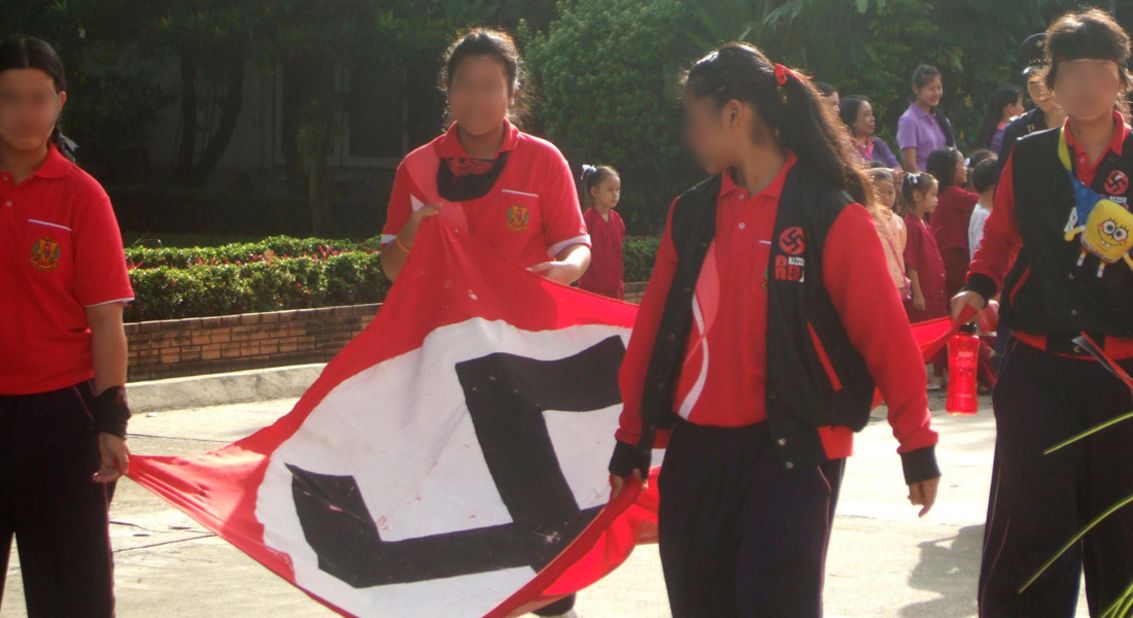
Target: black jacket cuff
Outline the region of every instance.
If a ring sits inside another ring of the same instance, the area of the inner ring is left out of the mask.
[[[634,470],[639,470],[643,479],[648,478],[649,470],[651,463],[651,453],[643,453],[633,446],[619,441],[616,445],[609,466],[610,473],[616,476],[623,477],[630,477]]]
[[[901,454],[902,464],[906,485],[942,477],[935,456],[935,445]]]
[[[972,273],[968,278],[963,290],[976,292],[984,298],[985,302],[991,300],[997,293],[997,286],[993,279],[984,274],[976,273]]]

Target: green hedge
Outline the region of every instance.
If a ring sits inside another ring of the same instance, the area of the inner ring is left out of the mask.
[[[183,268],[165,266],[131,269],[130,275],[137,300],[127,309],[127,321],[137,321],[209,316],[379,302],[385,297],[390,284],[381,271],[379,254],[360,251],[350,251],[329,256],[325,259],[313,257],[294,257],[238,264],[200,265]]]
[[[647,236],[631,236],[626,239],[624,247],[624,281],[629,282],[643,282],[648,281],[654,264],[659,244],[659,238]]]
[[[314,238],[297,238],[286,236],[273,236],[257,242],[233,243],[212,247],[166,248],[130,247],[125,250],[128,263],[132,268],[154,268],[163,266],[182,268],[204,265],[239,264],[263,260],[269,256],[274,258],[311,257],[324,259],[332,255],[350,251],[364,251],[373,252],[379,250],[379,241],[377,237],[365,241],[333,240]]]
[[[382,302],[391,284],[382,272],[375,240],[360,242],[272,237],[256,243],[237,243],[215,247],[195,248],[127,249],[127,256],[131,263],[130,276],[137,301],[127,308],[126,321],[157,320]],[[624,245],[625,281],[632,282],[649,280],[659,240],[654,237],[629,237]],[[271,259],[265,259],[268,250],[275,254]]]

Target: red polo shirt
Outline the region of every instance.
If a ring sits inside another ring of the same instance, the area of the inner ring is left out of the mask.
[[[525,268],[551,259],[573,244],[590,244],[569,164],[553,144],[520,131],[505,120],[505,136],[499,152],[509,151],[508,159],[490,191],[482,197],[444,206],[462,211],[458,218],[467,226],[467,232],[486,243],[495,253]],[[482,171],[486,163],[472,157],[461,147],[455,122],[446,133],[407,155],[397,169],[382,238],[383,243],[393,242],[413,211],[436,201],[436,159],[450,159],[472,172]],[[453,170],[458,176],[462,170],[458,168]],[[424,166],[414,165],[426,161]]]
[[[609,210],[608,219],[603,218],[596,208],[590,207],[584,213],[584,220],[590,235],[592,246],[592,258],[589,268],[579,282],[580,288],[610,297],[621,299],[624,295],[624,270],[623,247],[626,231],[624,222],[616,210]]]
[[[698,279],[693,301],[693,324],[674,396],[674,410],[692,424],[735,427],[765,422],[767,291],[770,245],[784,180],[797,159],[792,153],[778,177],[758,195],[751,196],[726,173],[717,202],[716,234]],[[842,211],[827,235],[822,258],[823,281],[852,342],[866,360],[867,366],[890,406],[889,419],[903,453],[936,444],[936,433],[930,428],[923,361],[907,321],[872,220],[865,208],[855,204]],[[619,377],[624,404],[617,440],[634,445],[640,436],[642,386],[677,263],[671,232],[671,212]],[[852,432],[845,427],[819,429],[829,458],[847,457],[852,449]],[[659,435],[662,445],[668,436]]]
[[[93,377],[90,333],[85,309],[99,304],[133,301],[119,229],[109,199],[99,182],[65,158],[52,145],[46,160],[34,174],[17,185],[9,173],[0,171],[0,395],[31,394],[65,388]]]

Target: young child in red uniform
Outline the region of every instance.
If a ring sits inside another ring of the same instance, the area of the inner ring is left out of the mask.
[[[911,283],[912,296],[905,303],[909,321],[915,323],[947,315],[946,270],[936,240],[926,219],[937,207],[938,183],[935,177],[928,173],[906,174],[903,184],[907,241],[904,257],[907,273]],[[942,352],[933,359],[933,376],[927,385],[930,390],[938,390],[943,387],[946,353]]]
[[[953,147],[933,152],[927,162],[928,171],[938,182],[938,203],[931,216],[930,225],[944,265],[945,277],[945,300],[951,298],[964,284],[970,257],[967,231],[972,213],[979,199],[979,195],[964,188],[968,183],[968,172],[961,152]],[[991,151],[985,151],[987,156],[992,156]]]
[[[58,120],[66,100],[64,65],[49,44],[32,38],[0,42],[0,453],[0,577],[6,566],[13,537],[17,540],[28,616],[111,617],[114,613],[112,557],[108,531],[108,507],[114,481],[127,471],[126,338],[122,321],[124,304],[133,300],[120,234],[109,199],[98,182],[60,154]]]
[[[590,242],[569,164],[553,144],[518,130],[508,119],[508,114],[521,101],[522,63],[511,36],[498,30],[476,29],[459,38],[448,50],[441,78],[448,96],[449,110],[454,121],[446,133],[412,152],[398,166],[383,231],[381,260],[385,273],[395,281],[410,253],[418,229],[424,218],[433,217],[481,241],[505,259],[562,284],[572,284],[584,274],[590,262]],[[538,610],[540,616],[575,616],[573,594]]]
[[[619,214],[614,210],[620,199],[621,179],[613,167],[584,165],[581,179],[583,186],[583,200],[590,206],[582,213],[591,238],[593,256],[589,269],[579,282],[579,288],[621,300],[624,295],[624,276],[623,245],[625,237],[625,225]]]
[[[668,444],[660,479],[659,542],[673,616],[774,616],[778,618],[816,618],[822,614],[822,585],[832,506],[841,477],[841,460],[850,454],[853,433],[867,422],[876,383],[889,403],[889,420],[899,441],[910,500],[925,513],[934,503],[938,477],[920,354],[906,321],[869,213],[861,204],[869,191],[845,129],[808,79],[774,63],[751,44],[731,43],[699,60],[688,73],[684,96],[688,143],[711,177],[679,197],[671,207],[653,271],[619,376],[624,405],[610,467],[613,494],[647,474],[652,446]]]
[[[1122,110],[1133,79],[1127,68],[1131,53],[1131,39],[1110,14],[1094,9],[1062,15],[1048,28],[1046,85],[1068,117],[1062,126],[1020,138],[1004,167],[982,241],[973,259],[966,288],[952,300],[953,317],[981,308],[1000,291],[1000,321],[1014,333],[993,393],[997,434],[979,588],[980,617],[1062,618],[1074,615],[1084,569],[1090,616],[1128,614],[1108,611],[1133,581],[1133,508],[1118,509],[1095,526],[1028,587],[1029,578],[1068,541],[1098,517],[1133,493],[1133,423],[1117,423],[1078,443],[1047,454],[1049,447],[1131,410],[1131,391],[1074,341],[1084,332],[1127,372],[1133,371],[1133,264],[1129,256],[1133,213],[1129,213],[1130,177],[1133,172],[1133,136]]]

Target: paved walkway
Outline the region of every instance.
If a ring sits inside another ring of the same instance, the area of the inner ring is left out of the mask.
[[[885,422],[878,419],[859,436],[856,455],[850,460],[830,550],[826,595],[828,616],[835,618],[962,618],[975,616],[975,589],[995,426],[986,408],[976,417],[935,416],[943,440],[938,454],[945,475],[936,509],[922,521],[907,503],[895,443]],[[112,508],[112,535],[116,553],[119,617],[269,617],[274,618],[329,616],[333,614],[131,481],[121,482]],[[180,454],[214,449],[262,427],[288,411],[295,400],[287,399],[164,412],[135,418],[131,425],[133,449],[139,453]],[[622,568],[581,595],[578,610],[587,618],[621,617],[660,618],[669,614],[655,545],[640,548]],[[7,575],[7,594],[0,609],[3,618],[25,617],[18,565],[15,560]],[[1078,617],[1087,616],[1082,602]],[[938,397],[933,405],[943,407]]]

